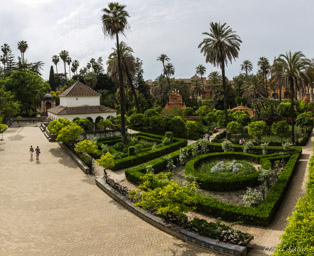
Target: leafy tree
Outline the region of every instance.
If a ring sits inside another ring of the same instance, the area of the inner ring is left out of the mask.
[[[178,135],[186,133],[185,132],[185,123],[181,116],[176,116],[172,118],[171,119],[170,124],[170,128],[174,133]]]
[[[281,62],[284,68],[284,73],[288,81],[290,86],[291,100],[290,112],[291,120],[291,141],[293,145],[295,143],[294,124],[294,100],[295,90],[301,84],[297,82],[301,79],[303,73],[308,65],[310,65],[310,61],[306,59],[303,53],[299,51],[293,53],[290,51],[285,54],[281,54],[278,59],[279,62]]]
[[[311,112],[305,112],[303,113],[302,113],[297,116],[296,123],[297,126],[301,127],[303,132],[304,132],[305,129],[303,129],[307,126],[313,125],[313,121],[312,114]]]
[[[263,80],[266,90],[267,88],[267,76],[270,70],[270,66],[269,61],[266,57],[260,57],[260,58],[257,64],[258,64],[259,67],[262,72]]]
[[[110,169],[114,167],[115,165],[114,156],[109,153],[111,152],[107,152],[107,153],[103,155],[98,159],[96,161],[99,165],[106,169]]]
[[[197,123],[195,121],[191,121],[187,120],[185,126],[186,132],[187,130],[187,135],[189,136],[195,132],[196,130],[197,132],[198,127]]]
[[[27,70],[15,70],[11,71],[8,75],[0,80],[0,87],[4,87],[6,91],[11,91],[17,101],[21,102],[21,109],[23,110],[24,114],[31,115],[37,112],[37,108],[41,102],[41,96],[45,94],[48,91],[50,91],[50,87],[48,83],[45,83],[41,77],[36,73],[31,71]]]
[[[248,126],[248,134],[254,137],[257,141],[258,142],[260,141],[262,136],[266,135],[268,131],[268,127],[266,123],[263,121],[258,121],[254,122],[251,122]]]
[[[49,123],[47,127],[50,132],[50,133],[58,135],[59,131],[66,126],[67,126],[71,123],[68,119],[64,119],[60,118],[58,120],[54,120]]]
[[[229,152],[233,151],[232,144],[229,140],[225,140],[221,145],[223,151],[225,152]]]
[[[244,205],[248,207],[255,207],[259,205],[263,200],[263,197],[262,192],[259,191],[255,189],[253,191],[253,189],[249,187],[246,192],[243,196]]]
[[[130,118],[130,122],[131,126],[138,127],[142,127],[143,125],[144,120],[145,116],[144,114],[140,113],[136,113],[132,114]]]
[[[194,111],[192,107],[188,107],[184,109],[183,115],[186,116],[193,116],[194,115]]]
[[[271,169],[262,169],[260,175],[258,176],[258,180],[263,183],[267,190],[269,190],[269,189],[274,182],[278,176],[276,172],[277,171],[275,171]]]
[[[201,118],[203,118],[212,110],[206,105],[204,105],[200,107],[196,112]]]
[[[80,135],[84,133],[84,130],[78,125],[72,122],[68,125],[62,128],[58,133],[57,139],[55,140],[66,143],[71,143],[71,144],[78,139]]]
[[[225,124],[227,127],[228,121],[228,115],[227,110],[228,106],[227,97],[227,91],[225,73],[225,66],[227,65],[228,61],[232,62],[232,60],[238,57],[238,53],[240,49],[240,45],[242,42],[239,36],[235,34],[233,30],[225,23],[223,24],[211,22],[210,25],[210,33],[204,32],[203,34],[207,36],[198,46],[204,54],[206,58],[206,62],[213,64],[215,66],[220,66],[222,74],[222,80],[224,99]],[[227,138],[228,138],[228,133],[226,134]]]
[[[114,125],[113,124],[109,119],[102,119],[97,123],[97,127],[100,128],[105,129],[110,128]]]
[[[74,150],[79,153],[95,154],[98,150],[98,149],[97,145],[95,141],[87,140],[88,139],[80,141],[76,144]]]
[[[20,108],[20,104],[15,100],[14,96],[10,91],[6,91],[4,87],[2,86],[0,86],[0,119],[6,120],[4,119],[6,119],[14,116],[19,113]]]
[[[232,118],[244,126],[248,125],[248,124],[250,121],[250,117],[247,111],[234,111],[232,114]]]
[[[274,122],[271,127],[271,130],[274,135],[276,135],[280,137],[287,137],[290,133],[289,124],[285,121],[277,121],[279,122]]]
[[[163,66],[163,70],[162,74],[163,78],[166,74],[166,68],[165,61],[170,61],[170,58],[165,54],[161,54],[157,59],[157,61],[161,61]],[[167,78],[168,86],[168,90],[170,90],[170,82],[168,76]],[[161,90],[163,93],[163,89],[161,86]]]
[[[278,113],[282,116],[285,117],[289,117],[290,113],[291,103],[289,102],[282,102],[278,105],[277,109]]]
[[[125,101],[123,81],[123,77],[121,63],[119,43],[119,34],[124,33],[128,26],[127,17],[129,17],[128,13],[125,9],[126,6],[111,2],[108,6],[108,8],[104,8],[103,11],[104,13],[102,17],[103,30],[104,34],[110,37],[116,37],[116,43],[118,59],[119,80],[120,86],[120,92],[121,114],[121,128],[122,142],[125,143],[127,142],[125,127]]]
[[[76,120],[75,118],[73,122],[75,123],[84,129],[85,133],[87,131],[89,131],[93,129],[93,124],[89,119],[85,118],[77,118]]]
[[[157,116],[160,114],[154,109],[147,109],[144,113],[145,116],[148,117]]]
[[[243,125],[235,121],[231,121],[233,122],[228,123],[227,128],[228,133],[233,134],[238,134],[243,132]]]
[[[88,86],[92,88],[94,88],[96,86],[97,82],[97,75],[95,73],[91,72],[89,73],[87,73],[84,77],[84,81],[86,84]]]
[[[257,74],[258,75],[250,75],[247,79],[245,84],[244,85],[244,91],[242,95],[242,96],[247,98],[250,99],[254,99],[262,97],[268,98],[268,93],[267,88],[266,88],[264,83],[263,82],[261,75]]]

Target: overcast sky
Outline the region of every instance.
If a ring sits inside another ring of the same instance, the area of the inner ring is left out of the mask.
[[[314,34],[314,0],[309,0],[209,0],[122,0],[118,2],[125,5],[129,15],[130,30],[126,32],[126,36],[120,38],[133,48],[135,56],[144,61],[144,79],[154,79],[161,74],[162,66],[156,59],[162,53],[167,54],[175,68],[175,78],[189,78],[195,74],[195,67],[201,63],[207,67],[207,75],[216,69],[211,65],[205,62],[205,58],[200,52],[198,46],[204,37],[201,33],[209,31],[209,22],[225,22],[239,35],[243,42],[240,49],[239,58],[227,67],[226,74],[230,78],[240,73],[240,64],[247,59],[251,60],[256,72],[258,57],[265,56],[272,62],[275,56],[290,50],[295,51],[300,50],[309,58],[313,58]],[[108,6],[109,1],[99,0],[16,0],[6,1],[2,0],[0,12],[0,44],[8,43],[16,56],[20,54],[17,48],[17,41],[24,40],[28,42],[29,48],[25,54],[25,58],[30,62],[41,61],[45,63],[43,77],[48,80],[50,66],[52,65],[51,57],[63,50],[68,50],[72,59],[79,60],[81,69],[92,58],[102,57],[106,61],[114,45],[114,40],[104,37],[101,25],[102,9]],[[59,71],[63,70],[61,60],[58,65]]]

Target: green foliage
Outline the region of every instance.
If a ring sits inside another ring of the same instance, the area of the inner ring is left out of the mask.
[[[114,144],[113,148],[118,151],[123,152],[125,148],[125,144],[124,144],[121,142],[116,142],[118,143]]]
[[[136,201],[135,205],[142,208],[146,210],[148,209],[153,212],[160,215],[167,217],[173,215],[181,215],[194,209],[195,209],[196,195],[196,183],[192,183],[189,185],[181,186],[171,180],[167,184],[162,187],[157,187],[154,189],[149,189],[140,193],[134,190],[130,191],[130,198]]]
[[[144,122],[145,115],[141,113],[134,113],[136,114],[132,114],[130,118],[130,125],[136,127],[142,127],[142,126]]]
[[[57,139],[56,140],[61,142],[68,143],[72,143],[78,139],[80,135],[84,133],[84,131],[81,127],[74,123],[70,123],[70,124],[62,128],[58,133]]]
[[[174,170],[176,166],[175,167],[174,162],[172,158],[170,157],[172,156],[168,156],[168,161],[166,167],[169,172],[173,172],[173,170]]]
[[[188,107],[184,109],[183,114],[185,116],[193,116],[195,114],[193,108],[192,107]]]
[[[285,233],[281,237],[281,243],[276,247],[275,256],[284,255],[294,256],[296,255],[301,256],[305,255],[312,256],[314,252],[314,243],[313,245],[314,229],[313,217],[314,207],[314,156],[312,156],[310,160],[309,167],[309,176],[306,188],[306,195],[298,200],[293,213],[291,217],[288,217],[288,221],[289,223],[285,229]]]
[[[282,102],[278,105],[277,110],[277,111],[281,116],[286,117],[290,117],[290,115],[291,103],[289,102]]]
[[[233,151],[232,144],[230,141],[227,140],[225,141],[221,144],[222,149],[224,152],[228,152]]]
[[[73,122],[75,123],[84,129],[84,131],[92,130],[93,128],[93,124],[89,119],[85,118],[76,118]]]
[[[227,126],[227,132],[231,134],[239,134],[243,132],[243,126],[242,124],[235,121],[231,121],[233,122],[229,122]]]
[[[262,192],[258,191],[255,188],[254,191],[251,187],[247,188],[246,192],[243,196],[243,201],[245,206],[250,207],[255,207],[259,205],[263,200],[263,197]]]
[[[191,121],[187,120],[185,126],[185,128],[187,132],[188,136],[193,133],[198,129],[198,126],[196,122],[195,121]]]
[[[0,133],[2,133],[8,129],[8,126],[4,124],[0,124]]]
[[[253,150],[254,144],[252,142],[248,142],[244,145],[243,150],[244,153],[254,153],[252,152]]]
[[[146,191],[154,189],[159,187],[163,187],[168,184],[172,177],[173,176],[171,172],[161,172],[155,175],[153,171],[148,171],[146,174],[141,177],[141,179],[142,183],[138,186],[138,188],[144,191]],[[150,167],[149,165],[150,169],[152,169],[151,165]]]
[[[0,86],[0,118],[2,118],[4,120],[8,118],[12,117],[19,113],[20,107],[20,105],[18,101],[16,101],[14,95],[13,96],[12,92],[8,91],[5,90],[4,86]]]
[[[232,118],[236,121],[244,126],[248,125],[250,121],[250,117],[247,111],[234,111],[232,115]]]
[[[260,174],[259,175],[258,180],[263,183],[267,190],[272,186],[276,179],[277,179],[278,175],[275,171],[270,168],[268,169],[262,169]]]
[[[267,124],[263,121],[257,121],[255,122],[251,122],[248,126],[248,134],[252,136],[259,142],[262,136],[267,134],[268,130],[268,128]]]
[[[299,114],[297,117],[296,121],[296,125],[302,127],[303,131],[305,126],[311,126],[313,125],[313,121],[312,114],[311,112],[306,112]]]
[[[47,127],[50,133],[58,135],[58,134],[62,128],[66,127],[67,126],[71,123],[68,119],[59,118],[58,120],[54,120],[49,123]]]
[[[144,114],[146,117],[159,116],[159,113],[155,110],[157,109],[147,109],[144,113]]]
[[[179,160],[181,166],[184,166],[187,161],[189,157],[189,153],[185,148],[181,148],[183,149],[180,149]]]
[[[129,146],[128,151],[128,155],[130,156],[135,155],[135,147],[133,146]]]
[[[98,159],[96,161],[99,165],[106,169],[112,169],[115,165],[114,156],[112,155],[108,152],[107,153],[103,155]]]
[[[271,130],[273,134],[278,136],[281,137],[288,137],[290,134],[290,129],[289,124],[285,121],[280,121],[273,123],[271,127]]]
[[[79,142],[75,145],[75,151],[80,153],[95,154],[98,150],[98,148],[96,142],[89,140],[86,139]]]
[[[181,116],[176,116],[172,118],[170,122],[170,127],[172,131],[176,134],[184,134],[185,132],[185,123]]]
[[[267,154],[267,148],[269,145],[269,143],[263,143],[260,145],[262,150],[262,154],[265,155]]]
[[[206,105],[204,105],[200,107],[196,112],[196,114],[200,116],[201,118],[205,118],[205,116],[212,110]]]
[[[112,122],[108,119],[102,119],[97,123],[97,127],[100,128],[104,129],[111,128],[113,126]]]

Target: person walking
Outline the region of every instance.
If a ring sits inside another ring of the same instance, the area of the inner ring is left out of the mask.
[[[36,154],[36,160],[39,160],[39,154],[41,153],[40,150],[39,146],[37,146],[35,150]]]
[[[29,151],[30,153],[31,159],[32,161],[33,157],[34,149],[31,145]]]

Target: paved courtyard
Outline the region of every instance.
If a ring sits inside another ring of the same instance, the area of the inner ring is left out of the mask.
[[[38,127],[16,127],[7,129],[4,135],[4,141],[0,141],[0,256],[29,256],[38,255],[42,256],[85,255],[123,255],[134,256],[143,255],[147,256],[154,255],[218,255],[177,239],[157,229],[143,221],[119,205],[96,186],[93,177],[86,176],[64,152],[57,143],[49,143]],[[39,146],[41,151],[40,161],[31,161],[28,150],[30,145]]]

